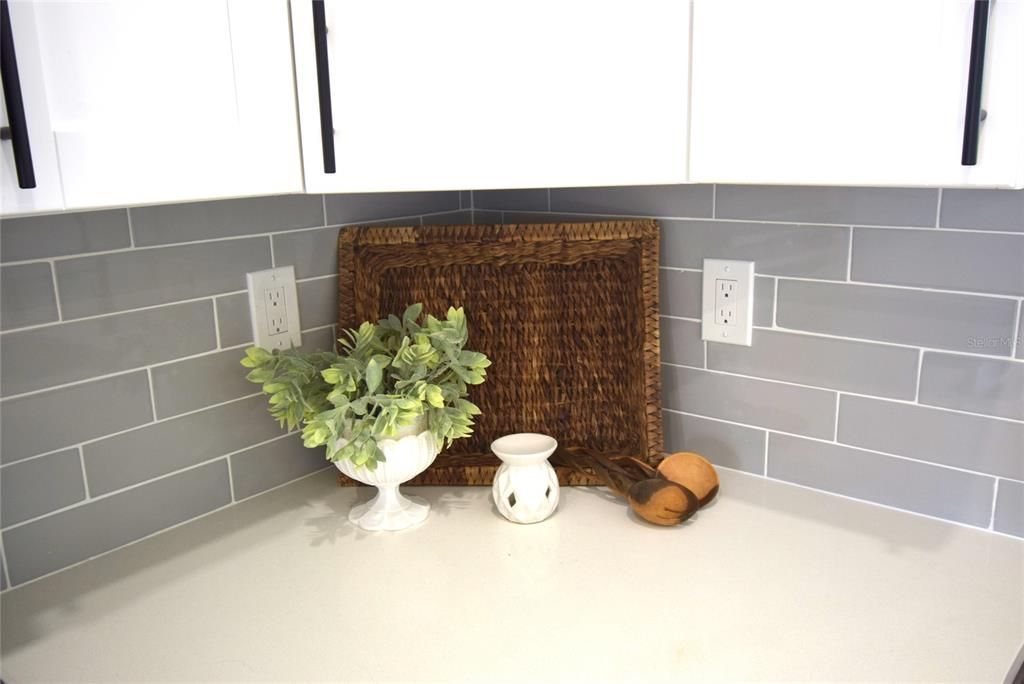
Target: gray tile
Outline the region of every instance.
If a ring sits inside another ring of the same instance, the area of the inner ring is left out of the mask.
[[[994,524],[994,530],[1024,538],[1024,483],[1005,480],[1000,480],[998,484],[998,495],[996,501]]]
[[[457,211],[426,215],[422,216],[422,225],[426,226],[435,225],[473,225],[473,210],[460,210]]]
[[[720,218],[789,221],[812,223],[854,224],[933,227],[936,221],[937,189],[878,188],[860,187],[761,186],[718,185],[716,200],[716,216]]]
[[[245,289],[247,272],[269,268],[271,264],[269,237],[259,237],[179,246],[146,249],[73,259],[57,262],[56,269],[62,309],[65,318],[74,318],[160,304],[180,300]]]
[[[662,317],[660,321],[660,335],[661,357],[663,362],[704,368],[704,342],[701,338],[701,324],[696,322]]]
[[[855,446],[990,474],[1024,480],[1024,424],[973,416],[926,407],[844,395],[840,400],[838,441]]]
[[[216,347],[212,302],[207,300],[184,303],[8,333],[4,335],[0,353],[0,367],[4,371],[0,381],[0,393],[7,396],[86,379],[203,352]]]
[[[841,446],[773,433],[769,435],[768,460],[768,475],[774,478],[966,524],[988,527],[994,488],[993,478]]]
[[[562,223],[588,223],[606,220],[622,220],[621,217],[563,213],[541,212],[503,211],[503,224],[539,224]]]
[[[4,467],[0,476],[1,495],[0,516],[3,528],[48,513],[85,499],[86,495],[78,449],[72,449],[17,463]]]
[[[218,403],[234,399],[260,391],[260,386],[244,380],[248,370],[239,363],[245,355],[243,349],[236,348],[154,367],[151,371],[157,418],[164,418]]]
[[[325,447],[310,449],[305,448],[299,435],[294,435],[264,444],[231,456],[231,469],[236,500],[248,497],[331,465],[325,458]]]
[[[718,258],[755,261],[755,271],[759,274],[834,279],[846,279],[849,248],[849,228],[826,226],[802,226],[712,221],[670,221],[662,221],[661,264],[670,267],[702,269],[704,258]]]
[[[472,195],[472,191],[459,191],[459,207],[462,209],[469,209],[473,208]]]
[[[131,245],[127,210],[122,209],[15,218],[0,220],[0,260],[5,262],[62,256],[127,248]]]
[[[693,271],[679,271],[662,268],[660,272],[660,312],[665,315],[678,316],[688,318],[701,319],[702,310],[702,273]],[[775,287],[775,278],[758,276],[755,279],[754,295],[755,299],[753,325],[765,327],[772,327]]]
[[[925,352],[921,372],[919,403],[1020,420],[1024,420],[1024,364],[1015,361]]]
[[[133,485],[184,468],[195,465],[283,434],[282,430],[268,412],[267,397],[261,395],[147,426],[83,446],[86,471],[91,493],[95,496]]]
[[[0,557],[0,590],[6,590],[8,587],[6,577],[6,570],[4,562],[2,557]]]
[[[136,246],[146,246],[283,231],[324,225],[321,195],[288,195],[256,197],[132,208],[130,212]]]
[[[665,448],[667,452],[689,451],[699,453],[716,465],[763,475],[766,431],[714,420],[664,411],[663,418],[665,437]]]
[[[231,501],[226,460],[220,460],[61,512],[4,532],[3,537],[12,583],[16,585],[100,554],[226,505]]]
[[[248,293],[238,293],[238,294],[222,296],[216,298],[217,323],[219,328],[221,345],[225,347],[234,346],[250,342],[253,340],[248,297]]]
[[[42,262],[0,267],[0,329],[5,330],[55,321],[59,318],[53,284],[52,274],[48,263]]]
[[[1003,231],[1024,232],[1024,190],[980,189],[943,189],[940,225],[943,227]]]
[[[363,222],[376,219],[405,216],[414,216],[429,213],[458,210],[460,206],[459,191],[445,192],[368,193],[338,194],[329,194],[325,197],[328,225]]]
[[[833,389],[894,398],[913,399],[916,392],[918,349],[755,329],[753,336],[753,345],[749,347],[708,342],[707,368]]]
[[[950,231],[875,229],[855,228],[853,239],[853,261],[851,280],[994,294],[1024,295],[1024,235],[1006,235]]]
[[[301,282],[297,284],[301,324],[304,329],[313,328],[332,324],[336,322],[338,317],[337,300],[337,277],[330,277]]]
[[[305,351],[324,351],[333,350],[335,344],[334,331],[333,326],[312,331],[305,331],[302,333],[303,343],[300,348]]]
[[[152,420],[148,380],[145,371],[139,371],[5,401],[0,405],[0,457],[3,463],[8,463],[143,424]]]
[[[835,392],[783,384],[771,381],[739,377],[695,369],[663,366],[662,370],[664,407],[690,413],[815,437],[832,438],[834,431],[836,396]]]
[[[504,211],[473,209],[473,221],[474,225],[492,225],[504,223]]]
[[[655,185],[645,186],[567,188],[551,189],[551,210],[555,212],[662,217],[688,217],[703,218],[712,216],[713,185]],[[521,207],[506,207],[513,210]]]
[[[337,242],[339,230],[336,226],[322,229],[285,233],[273,236],[274,261],[277,266],[293,265],[295,269],[295,277],[299,279],[338,273],[338,257]]]
[[[545,187],[537,189],[489,190],[474,191],[474,209],[516,210],[523,211],[548,211],[548,191]]]
[[[860,285],[793,281],[779,280],[776,319],[779,327],[904,344],[996,355],[1009,355],[1016,303],[1010,300],[949,293],[939,293]]]

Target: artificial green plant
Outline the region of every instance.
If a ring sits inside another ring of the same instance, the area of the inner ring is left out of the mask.
[[[445,446],[472,433],[473,418],[481,410],[467,399],[469,385],[483,384],[490,361],[484,354],[463,349],[468,337],[466,319],[462,308],[449,308],[443,321],[428,314],[421,322],[422,304],[412,304],[400,318],[391,315],[375,324],[366,321],[356,330],[346,330],[340,341],[343,352],[268,351],[258,347],[248,348],[241,365],[251,369],[246,378],[260,385],[269,398],[270,412],[283,427],[293,430],[301,426],[305,447],[327,446],[327,459],[334,461],[345,459],[373,470],[386,459],[377,440],[394,437],[401,428],[412,426],[425,416],[425,427]]]

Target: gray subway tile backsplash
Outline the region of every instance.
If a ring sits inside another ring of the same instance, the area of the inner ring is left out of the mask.
[[[149,385],[145,371],[137,371],[6,400],[0,403],[0,458],[6,463],[69,446],[143,424],[152,420]]]
[[[833,226],[803,226],[733,222],[664,220],[662,224],[661,265],[670,267],[702,269],[704,258],[724,258],[756,261],[755,270],[757,274],[829,279],[846,279],[849,248],[849,228]]]
[[[222,459],[206,465],[188,470],[21,525],[3,532],[3,541],[13,585],[19,584],[115,548],[231,503],[227,463]]]
[[[55,264],[62,309],[65,318],[77,318],[247,289],[245,273],[271,268],[270,239],[264,236],[175,246],[143,249],[64,260]]]
[[[4,219],[0,220],[0,260],[6,262],[39,259],[127,248],[131,246],[127,209],[106,210]]]
[[[1024,424],[915,405],[854,396],[842,396],[840,400],[838,441],[849,445],[994,475],[1024,480]]]
[[[0,526],[5,527],[60,509],[85,499],[86,494],[78,448],[58,452],[8,465],[0,471]]]
[[[689,451],[699,453],[716,465],[763,475],[766,431],[711,419],[681,414],[670,411],[663,411],[664,446],[667,453]]]
[[[1024,482],[1019,482],[1007,480],[999,480],[993,527],[997,531],[1024,538]]]
[[[218,330],[220,334],[220,342],[222,347],[229,347],[252,342],[253,338],[249,305],[248,292],[243,292],[230,295],[219,296],[215,300]]]
[[[338,282],[336,276],[299,282],[297,286],[301,323],[304,329],[334,324],[338,319],[338,306],[337,302]]]
[[[0,329],[5,330],[57,321],[59,317],[54,289],[52,272],[49,264],[45,262],[26,263],[0,267]]]
[[[294,435],[272,441],[232,455],[231,462],[235,499],[242,499],[332,465],[325,458],[325,448],[308,449],[303,446],[300,435]]]
[[[940,227],[952,228],[1017,232],[1024,232],[1024,191],[1013,192],[993,189],[943,189]]]
[[[153,367],[151,371],[157,418],[164,418],[237,398],[260,391],[260,386],[246,381],[245,376],[248,371],[239,362],[244,356],[244,349],[236,348],[195,357]]]
[[[769,435],[768,458],[768,473],[770,477],[870,501],[977,526],[987,527],[989,523],[995,480],[990,477],[803,438],[773,433]]]
[[[140,247],[291,230],[325,225],[321,195],[288,195],[244,198],[132,208],[130,212],[135,245]]]
[[[459,191],[446,192],[357,193],[353,194],[329,194],[324,197],[327,217],[327,225],[335,225],[357,223],[395,217],[416,216],[424,214],[459,210],[460,206]]]
[[[545,211],[549,210],[548,197],[549,191],[545,188],[539,189],[487,190],[475,191],[473,195],[474,209],[493,209],[527,211]]]
[[[859,281],[941,289],[1019,296],[1024,294],[1024,235],[926,230],[928,231],[854,228],[852,279]]]
[[[662,361],[673,364],[704,368],[704,342],[701,338],[701,324],[697,322],[670,318],[661,318],[660,327],[662,354]]]
[[[0,382],[0,394],[7,396],[126,370],[206,351],[216,348],[212,302],[208,299],[7,333],[0,346],[0,362],[3,372]]]
[[[859,187],[763,186],[718,185],[716,197],[716,218],[818,223],[930,227],[935,225],[939,191],[932,189]]]
[[[834,432],[836,396],[834,392],[689,368],[662,366],[662,395],[665,408],[756,426],[815,437],[832,439]]]
[[[625,216],[676,217],[696,218],[711,217],[713,206],[713,187],[709,185],[658,185],[652,186],[599,187],[575,188],[551,188],[550,200],[552,212]],[[503,207],[514,210],[526,207]]]
[[[1012,300],[977,296],[850,284],[801,281],[781,279],[778,284],[776,320],[778,327],[842,336],[992,355],[1010,355],[1016,305]]]
[[[338,270],[337,243],[339,229],[334,227],[280,234],[273,237],[274,260],[276,265],[282,266],[293,265],[297,279],[336,274]]]
[[[283,430],[269,417],[266,396],[255,396],[146,426],[85,445],[83,453],[86,472],[92,496],[103,494],[158,477],[167,473],[198,464],[283,434]]]
[[[970,356],[925,352],[921,372],[919,403],[1024,421],[1024,365],[1017,361],[992,359]]]
[[[707,368],[735,373],[851,392],[911,400],[915,396],[919,353],[917,349],[766,330],[755,330],[751,347],[708,342]]]

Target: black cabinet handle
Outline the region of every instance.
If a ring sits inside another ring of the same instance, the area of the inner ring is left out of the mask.
[[[980,128],[982,117],[981,103],[985,53],[989,15],[989,0],[975,0],[974,9],[965,120],[961,162],[963,166],[974,166],[977,162]]]
[[[314,40],[319,100],[319,107],[323,156],[324,172],[329,174],[336,172],[334,141],[333,117],[329,76],[329,69],[326,22],[324,0],[312,0]]]
[[[36,184],[24,108],[8,4],[8,0],[0,0],[0,76],[3,82],[3,91],[9,123],[0,134],[0,139],[11,141],[19,187],[25,189],[35,188]]]

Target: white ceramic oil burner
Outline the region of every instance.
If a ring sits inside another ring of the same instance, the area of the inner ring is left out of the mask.
[[[539,522],[549,517],[556,509],[559,499],[559,486],[556,473],[547,459],[557,448],[557,441],[550,436],[534,433],[520,433],[501,437],[491,443],[490,448],[503,462],[496,473],[492,488],[493,499],[499,512],[510,521],[525,524]]]

